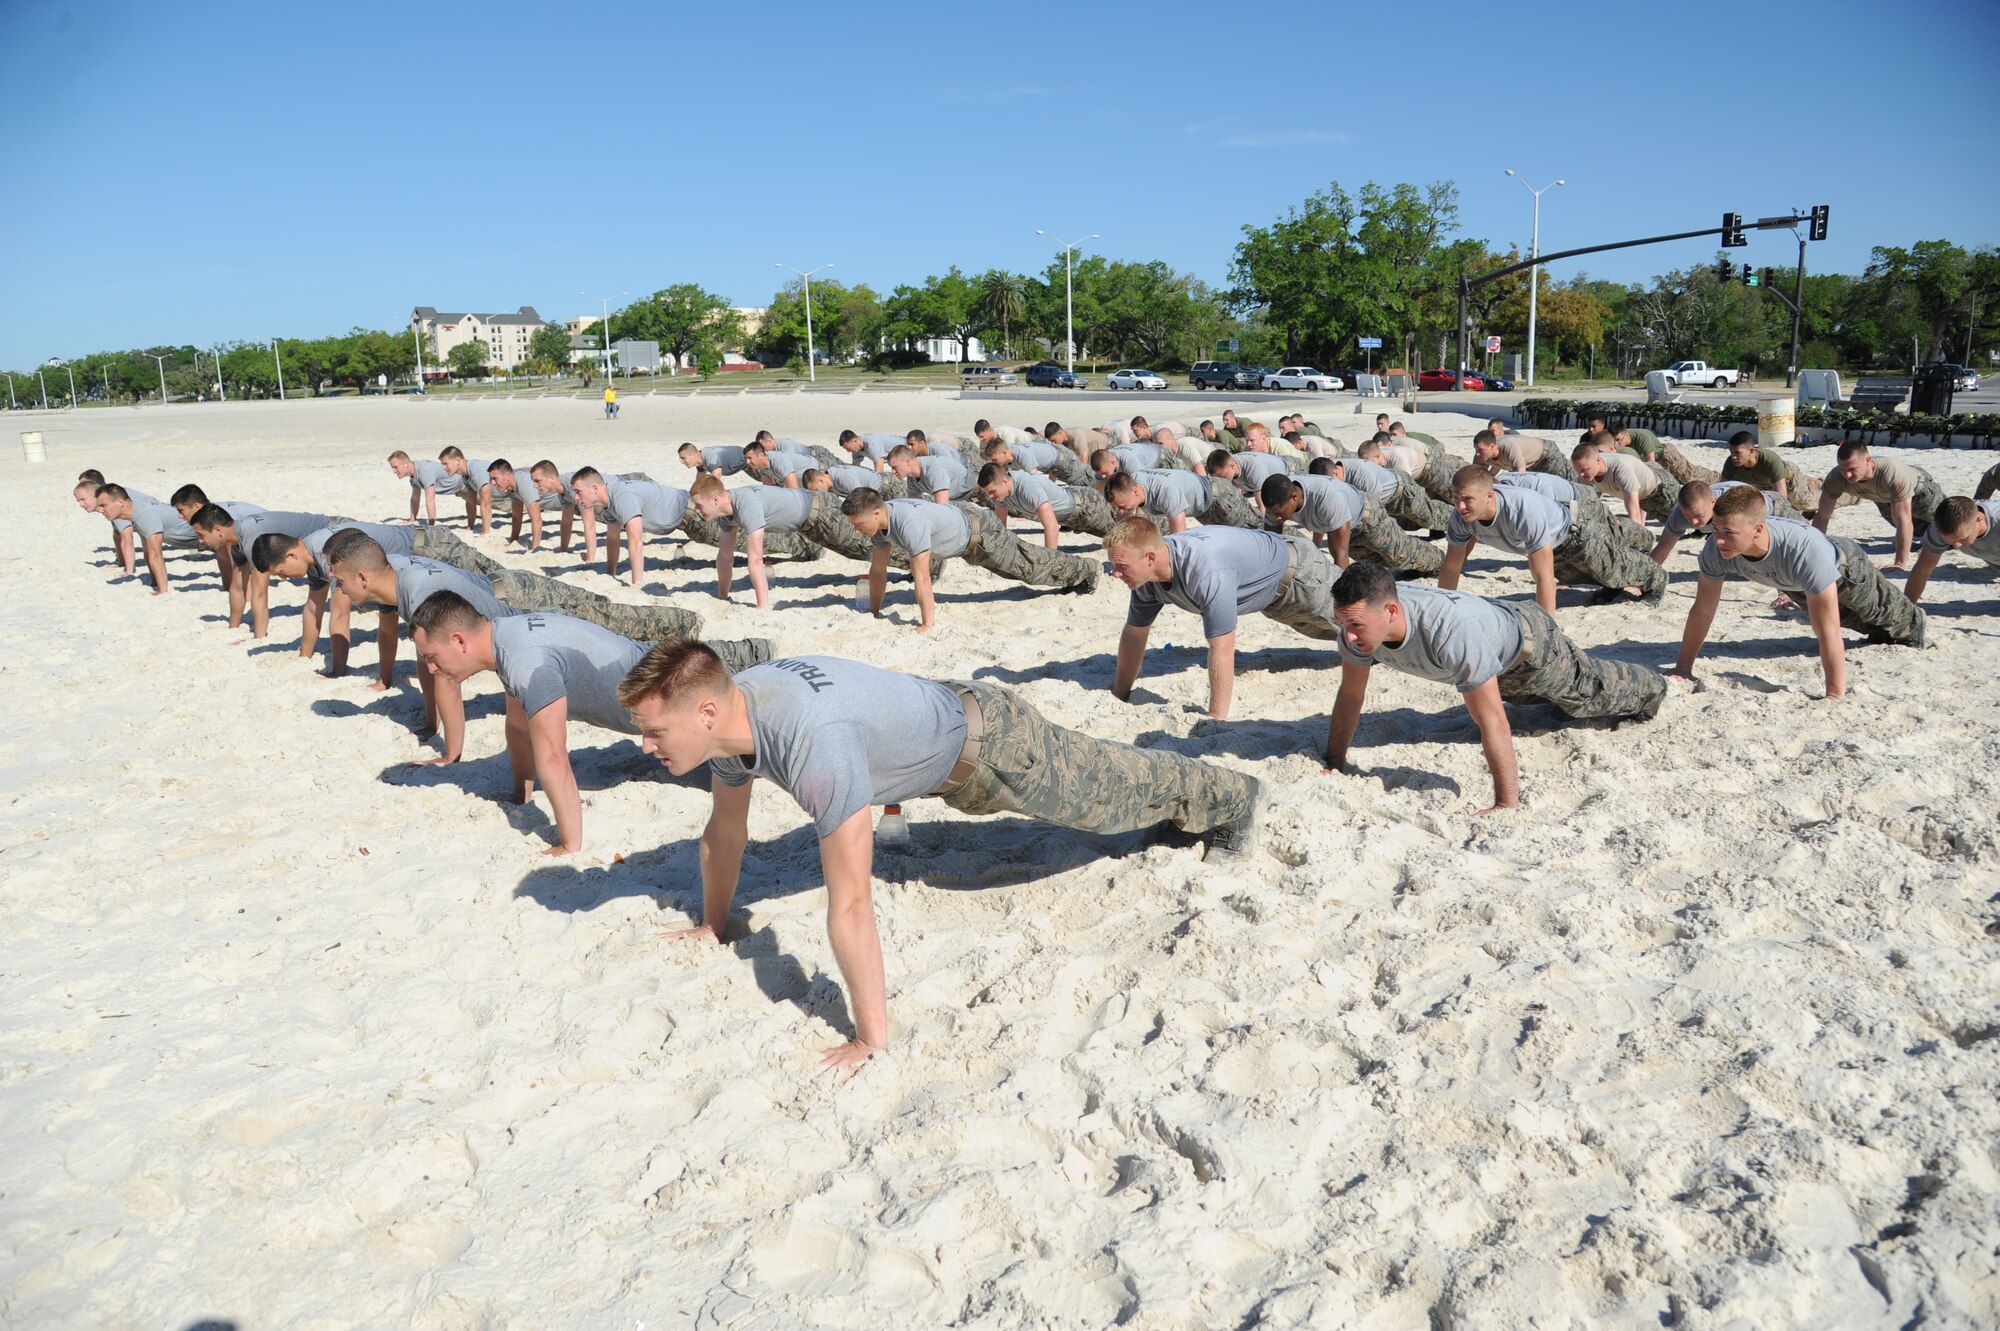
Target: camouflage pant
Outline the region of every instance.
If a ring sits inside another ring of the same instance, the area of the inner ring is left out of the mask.
[[[816,461],[822,470],[841,465],[848,465],[851,460],[835,450],[818,445],[806,445],[807,451]]]
[[[1263,525],[1261,517],[1232,481],[1211,479],[1205,482],[1209,492],[1209,504],[1201,510],[1189,515],[1205,525],[1226,525],[1247,528],[1257,528]]]
[[[1602,505],[1589,495],[1576,505],[1570,533],[1553,551],[1554,577],[1568,584],[1593,584],[1614,589],[1635,586],[1641,588],[1647,604],[1657,604],[1663,596],[1668,582],[1665,570],[1645,553],[1621,542]],[[1649,551],[1653,542],[1649,539],[1645,549]]]
[[[1794,469],[1791,475],[1785,479],[1791,501],[1801,514],[1810,519],[1816,515],[1821,505],[1821,481]],[[1836,500],[1836,507],[1845,506],[1859,501],[1857,496],[1850,492],[1842,495]]]
[[[2000,491],[2000,463],[1983,473],[1975,488],[1973,496],[1976,501],[1982,501],[1992,496],[1996,491]]]
[[[1311,458],[1338,458],[1347,456],[1347,450],[1337,442],[1312,432],[1302,432],[1297,446]]]
[[[1614,539],[1631,549],[1649,553],[1658,539],[1644,524],[1635,522],[1625,513],[1602,509],[1611,527]]]
[[[434,560],[468,572],[488,577],[504,571],[506,567],[443,527],[433,525],[419,527],[414,531],[412,552],[415,556]]]
[[[1867,634],[1871,641],[1882,641],[1922,648],[1927,637],[1925,612],[1884,576],[1857,543],[1846,537],[1831,537],[1842,559],[1838,585],[1841,625]]]
[[[1668,472],[1681,485],[1700,483],[1711,483],[1720,478],[1718,473],[1709,469],[1695,466],[1669,441],[1662,439],[1656,456],[1651,460]]]
[[[1652,719],[1668,691],[1660,672],[1638,664],[1596,658],[1577,646],[1537,604],[1511,606],[1521,618],[1524,643],[1523,655],[1497,679],[1503,699],[1519,703],[1548,703],[1576,718]]]
[[[1561,453],[1560,449],[1551,444],[1544,447],[1543,456],[1529,467],[1530,471],[1556,476],[1577,483],[1578,478],[1568,458]]]
[[[1348,552],[1350,559],[1372,560],[1389,568],[1435,577],[1441,569],[1443,556],[1439,548],[1427,541],[1418,539],[1404,532],[1372,496],[1366,496],[1362,515],[1351,524]]]
[[[1444,531],[1452,511],[1451,504],[1432,498],[1415,478],[1400,470],[1390,469],[1398,482],[1395,496],[1384,503],[1384,508],[1394,520],[1409,530]]]
[[[1647,464],[1658,484],[1653,492],[1641,497],[1641,510],[1654,520],[1665,522],[1677,505],[1681,483],[1661,464],[1654,462]]]
[[[1272,601],[1261,613],[1307,637],[1324,640],[1338,640],[1341,630],[1335,618],[1332,588],[1341,571],[1332,561],[1319,553],[1305,536],[1288,535],[1284,538],[1292,548],[1290,566]]]
[[[813,494],[811,513],[798,532],[778,532],[766,527],[766,546],[777,535],[797,536],[850,559],[865,563],[871,561],[872,545],[867,538],[862,537],[841,511],[841,501],[829,491]],[[898,552],[891,551],[891,562],[895,567],[907,569],[908,559]],[[933,562],[934,575],[938,561]]]
[[[1448,507],[1453,503],[1452,477],[1467,464],[1463,460],[1450,455],[1442,447],[1429,447],[1427,454],[1424,469],[1416,478],[1423,489],[1431,498]]]
[[[509,568],[491,577],[495,597],[503,604],[518,611],[553,610],[590,622],[641,644],[698,639],[702,622],[698,614],[668,606],[628,605],[553,578]],[[768,640],[708,641],[732,673],[770,659],[772,646]]]
[[[952,505],[967,517],[971,538],[962,556],[968,563],[1023,584],[1087,591],[1094,589],[1099,575],[1096,562],[1022,541],[1008,530],[1004,521],[987,507],[958,501]]]
[[[1255,791],[1255,780],[1243,773],[1176,754],[1107,741],[1052,724],[1011,689],[979,682],[953,682],[952,686],[975,697],[982,716],[979,753],[974,772],[962,788],[943,798],[949,806],[970,814],[1019,813],[1060,826],[1101,834],[1133,831],[1169,821],[1189,833],[1205,832],[1246,815]]]
[[[1059,520],[1059,525],[1065,530],[1091,535],[1101,538],[1107,535],[1118,518],[1102,494],[1094,488],[1080,485],[1068,487],[1068,492],[1075,503],[1069,516]]]
[[[820,546],[801,532],[767,529],[765,535],[765,553],[799,561],[810,561],[819,558]],[[722,530],[720,524],[702,517],[690,504],[677,528],[691,542],[720,549]]]
[[[1050,477],[1062,485],[1073,487],[1090,487],[1094,477],[1087,465],[1070,450],[1059,447],[1057,459],[1047,472]]]

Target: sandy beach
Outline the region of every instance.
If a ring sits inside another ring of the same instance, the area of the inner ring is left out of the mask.
[[[817,1071],[816,1051],[848,1034],[810,823],[784,793],[759,786],[731,947],[665,942],[697,910],[706,781],[675,780],[626,737],[572,726],[588,849],[550,861],[548,804],[508,805],[498,680],[469,684],[466,762],[425,768],[411,652],[389,695],[296,657],[301,585],[274,587],[271,639],[228,630],[212,558],[169,557],[176,592],[157,599],[115,567],[105,521],[76,511],[69,486],[84,466],[162,498],[188,480],[223,498],[379,520],[408,514],[391,449],[638,470],[684,486],[678,442],[743,443],[759,427],[830,445],[838,430],[1100,421],[1133,408],[877,394],[626,399],[615,423],[588,401],[465,402],[374,399],[10,416],[48,439],[48,462],[25,464],[9,433],[0,472],[23,509],[0,535],[0,1008],[0,1325],[25,1328],[510,1328],[1349,1327],[1993,1327],[2000,1308],[2000,578],[1952,555],[1930,582],[1926,649],[1848,645],[1850,698],[1828,703],[1805,619],[1732,582],[1693,687],[1678,683],[1653,723],[1589,728],[1542,707],[1514,711],[1525,807],[1494,818],[1476,730],[1450,689],[1377,670],[1348,775],[1318,763],[1337,676],[1331,651],[1260,617],[1241,625],[1234,719],[1210,722],[1199,623],[1168,609],[1131,705],[1108,694],[1127,592],[1107,577],[1092,596],[1042,595],[956,563],[927,637],[900,579],[881,622],[849,608],[858,564],[775,566],[773,609],[713,599],[713,550],[652,544],[644,593],[571,555],[487,551],[630,602],[655,594],[703,614],[707,633],[1015,687],[1058,724],[1257,770],[1274,790],[1261,855],[1219,868],[1192,851],[911,805],[912,844],[875,862],[894,1045],[844,1085]],[[1675,658],[1700,542],[1684,541],[1656,609],[1561,593],[1560,625],[1583,645],[1663,667]],[[1525,562],[1479,548],[1465,589],[1528,599]],[[1967,493],[1992,454],[1909,451],[1952,494]],[[1373,424],[1344,395],[1310,405],[1327,432],[1356,443]],[[1892,532],[1866,504],[1833,519],[1886,563]],[[1418,425],[1468,456],[1474,418],[1426,411]],[[1785,454],[1813,475],[1832,466],[1832,446]],[[1681,444],[1712,468],[1720,446]]]

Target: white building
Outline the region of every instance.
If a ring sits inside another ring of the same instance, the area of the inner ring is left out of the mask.
[[[438,362],[446,361],[453,347],[475,340],[484,343],[487,349],[486,363],[490,368],[511,370],[520,367],[528,359],[530,339],[546,323],[532,307],[521,307],[514,313],[442,312],[432,307],[415,307],[409,324],[419,335],[431,339]]]

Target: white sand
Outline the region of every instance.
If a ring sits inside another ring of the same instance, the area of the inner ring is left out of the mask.
[[[845,1031],[809,826],[781,793],[758,794],[735,947],[702,951],[660,940],[699,906],[694,844],[707,804],[620,737],[574,728],[589,850],[579,861],[544,861],[547,807],[509,808],[495,681],[476,682],[466,765],[416,770],[414,682],[386,698],[295,659],[297,585],[281,590],[269,646],[224,629],[210,561],[179,558],[173,597],[114,580],[103,521],[74,511],[67,487],[83,465],[161,496],[192,478],[216,497],[389,518],[407,501],[382,459],[393,446],[639,468],[678,482],[677,441],[742,442],[759,425],[828,443],[837,428],[966,428],[975,413],[1038,424],[1046,406],[876,395],[627,400],[615,425],[588,403],[345,402],[41,416],[49,463],[0,462],[18,518],[0,534],[0,750],[7,812],[0,826],[0,1323],[10,1327],[543,1327],[1661,1327],[1992,1326],[2000,1317],[2000,934],[1998,583],[1957,557],[1932,581],[1930,649],[1849,646],[1851,700],[1827,704],[1805,623],[1732,584],[1694,692],[1678,689],[1649,726],[1571,729],[1544,708],[1515,713],[1526,809],[1481,820],[1489,789],[1474,730],[1450,690],[1378,671],[1351,775],[1323,776],[1316,761],[1335,680],[1326,650],[1260,618],[1243,624],[1235,721],[1195,728],[1206,687],[1195,621],[1168,610],[1134,706],[1107,695],[1124,591],[1039,596],[960,567],[934,635],[852,614],[846,561],[779,571],[773,612],[701,597],[706,571],[685,563],[653,577],[724,635],[1017,684],[1058,722],[1256,767],[1276,788],[1264,858],[1219,871],[1186,852],[913,806],[914,853],[877,863],[896,1047],[843,1087],[816,1071],[816,1052]],[[1663,607],[1594,606],[1566,591],[1559,620],[1581,642],[1670,663],[1694,583],[1688,542]],[[1469,589],[1525,597],[1525,564],[1480,552]],[[1927,452],[1916,459],[1959,493],[1989,456]],[[624,584],[548,555],[531,562],[623,598]],[[1850,508],[1834,527],[1887,549],[1873,508]],[[1425,425],[1467,452],[1470,419],[1425,415]]]

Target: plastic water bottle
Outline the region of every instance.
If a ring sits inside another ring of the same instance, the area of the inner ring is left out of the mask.
[[[877,845],[900,846],[908,844],[910,837],[907,821],[899,804],[890,804],[885,806],[876,830]]]
[[[870,594],[869,578],[865,575],[857,579],[852,605],[854,610],[864,612],[868,611]]]

